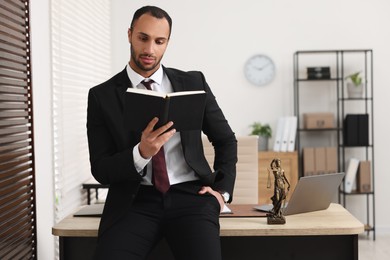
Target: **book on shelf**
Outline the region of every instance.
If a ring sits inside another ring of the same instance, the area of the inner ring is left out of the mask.
[[[206,100],[206,95],[205,91],[185,91],[169,93],[162,93],[154,91],[134,88],[128,88],[125,97],[125,110],[124,108],[125,125],[126,129],[140,132],[144,130],[148,124],[154,117],[158,117],[159,120],[155,127],[155,129],[171,121],[174,123],[172,127],[177,131],[196,130],[200,130],[202,127],[203,117]]]
[[[278,120],[277,127],[276,131],[274,144],[273,149],[273,151],[278,152],[281,150],[281,146],[283,135],[284,129],[284,125],[285,119],[284,117],[280,117]]]
[[[351,193],[353,189],[353,187],[355,183],[356,177],[358,170],[359,164],[359,160],[355,158],[351,158],[349,162],[349,163],[346,174],[345,179],[344,187],[344,191],[347,193]]]
[[[291,123],[289,119],[289,117],[284,117],[283,129],[281,142],[280,151],[281,152],[287,152],[288,142],[289,138],[290,124]]]
[[[344,138],[344,146],[369,146],[369,114],[347,114],[344,120],[344,132],[343,130]]]
[[[289,126],[288,142],[287,147],[287,151],[289,152],[293,152],[295,149],[295,143],[297,127],[297,117],[295,116],[290,116],[288,120],[290,121]]]

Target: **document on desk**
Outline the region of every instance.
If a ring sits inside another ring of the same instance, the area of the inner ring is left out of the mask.
[[[232,214],[233,213],[231,209],[225,204],[224,205],[224,206],[220,214]]]
[[[251,204],[230,204],[227,206],[225,206],[220,215],[221,218],[248,217],[264,217],[268,214],[267,213],[258,211],[254,209],[255,205]]]

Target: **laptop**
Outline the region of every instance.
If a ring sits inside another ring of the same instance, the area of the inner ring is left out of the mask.
[[[327,174],[309,176],[301,177],[298,182],[289,201],[282,210],[284,216],[290,215],[321,210],[328,208],[342,181],[345,174],[343,173],[333,173]],[[273,209],[273,204],[265,204],[263,205],[255,206],[254,208],[260,211],[269,212]]]

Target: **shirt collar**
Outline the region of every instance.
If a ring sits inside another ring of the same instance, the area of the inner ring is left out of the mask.
[[[129,64],[127,64],[126,68],[127,74],[134,87],[138,86],[145,78],[137,73],[131,68]],[[163,76],[163,70],[161,64],[159,68],[154,74],[152,74],[149,78],[151,79],[160,86],[162,84]]]

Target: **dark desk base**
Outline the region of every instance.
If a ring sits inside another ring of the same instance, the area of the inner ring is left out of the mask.
[[[289,259],[310,260],[314,259],[319,260],[358,260],[358,235],[330,235],[328,236],[296,236],[238,237],[221,237],[222,253],[224,260],[228,260],[267,259],[276,259],[280,260]],[[85,260],[92,259],[93,253],[96,246],[97,238],[91,237],[60,237],[60,246],[61,260],[69,259],[74,260]],[[174,259],[166,242],[162,241],[153,251],[147,260],[172,260]]]
[[[103,185],[99,183],[95,182],[92,179],[91,183],[83,183],[82,185],[83,189],[86,189],[87,191],[87,204],[90,205],[92,200],[91,194],[91,190],[94,189],[95,189],[95,194],[96,202],[99,198],[98,191],[100,189],[108,189],[109,187],[109,185]]]

